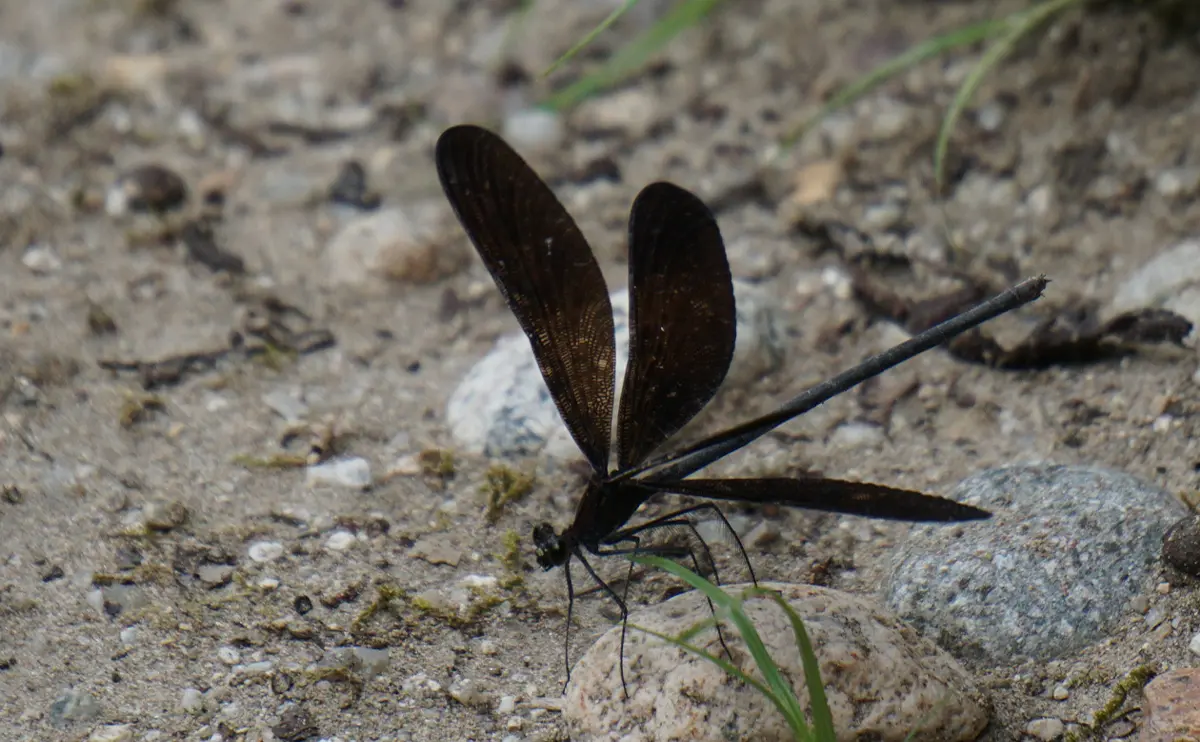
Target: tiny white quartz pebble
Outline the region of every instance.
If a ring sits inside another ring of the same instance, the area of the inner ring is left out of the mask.
[[[272,561],[280,557],[284,552],[283,544],[279,542],[269,541],[260,541],[252,544],[248,550],[248,555],[252,561],[261,563]]]
[[[192,688],[188,688],[183,691],[180,703],[180,709],[188,713],[197,713],[202,710],[203,704],[203,698],[202,694],[198,689]]]
[[[514,713],[516,706],[516,700],[515,696],[510,695],[506,695],[501,697],[497,707],[497,713],[503,715],[508,715]]]
[[[325,546],[328,551],[344,551],[348,549],[355,543],[356,539],[353,533],[345,530],[338,530],[331,534],[327,540]]]
[[[350,458],[336,459],[308,467],[307,472],[307,481],[310,486],[319,484],[334,485],[339,485],[352,488],[365,488],[371,484],[372,480],[369,462],[359,456]]]

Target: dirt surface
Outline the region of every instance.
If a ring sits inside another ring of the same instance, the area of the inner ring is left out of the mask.
[[[443,471],[420,451],[454,447],[442,422],[451,389],[498,335],[517,328],[475,257],[448,277],[415,273],[332,286],[326,242],[357,213],[324,197],[344,161],[358,159],[386,208],[440,200],[430,156],[437,133],[460,120],[499,121],[632,36],[650,8],[639,10],[558,77],[525,83],[609,10],[609,4],[546,0],[516,33],[504,71],[492,70],[513,2],[89,2],[61,0],[0,8],[0,450],[0,739],[85,739],[99,724],[131,724],[135,739],[302,738],[443,740],[565,737],[559,713],[565,592],[560,573],[536,573],[526,536],[535,521],[568,522],[580,482],[571,469],[542,462],[504,462],[537,471],[535,489],[491,524],[482,517],[487,460],[460,455]],[[819,280],[843,262],[796,230],[791,178],[811,163],[835,163],[836,195],[802,212],[859,226],[882,245],[1005,279],[1044,272],[1055,281],[1034,315],[1087,300],[1103,304],[1136,266],[1200,229],[1197,199],[1153,187],[1161,170],[1200,167],[1197,50],[1134,13],[1064,17],[985,83],[956,136],[948,197],[934,198],[930,150],[943,110],[975,55],[949,56],[907,74],[821,126],[763,178],[754,178],[774,142],[833,88],[928,35],[1020,4],[824,0],[728,3],[708,26],[685,34],[647,75],[567,115],[563,146],[527,152],[589,234],[611,283],[620,285],[624,217],[637,188],[660,177],[682,183],[717,204],[735,275],[757,281],[777,297],[790,330],[785,367],[754,387],[721,394],[706,424],[733,422],[895,341],[898,333]],[[865,394],[847,394],[716,467],[720,472],[786,472],[801,467],[942,493],[977,470],[1036,458],[1120,468],[1182,495],[1197,489],[1199,397],[1194,351],[1160,352],[1079,368],[1008,374],[957,362],[935,350],[891,374]],[[1058,662],[982,672],[997,707],[988,740],[1015,739],[1031,719],[1089,720],[1125,673],[1143,664],[1187,666],[1187,641],[1200,627],[1197,586],[1167,569],[1145,597],[1166,621],[1154,630],[1132,606],[1109,643]],[[783,538],[752,551],[760,577],[871,592],[904,528],[796,514],[751,514],[773,519]],[[297,307],[337,339],[334,347],[303,354],[232,355],[145,400],[137,374],[101,370],[100,359],[151,360],[225,346],[267,292]],[[118,176],[149,162],[177,171],[190,189],[185,215],[196,216],[209,186],[225,192],[214,244],[245,261],[245,276],[212,271],[162,232],[164,219],[104,208]],[[240,458],[277,454],[284,423],[266,399],[302,395],[311,424],[335,419],[340,451],[370,461],[376,484],[367,490],[307,483],[304,470],[248,468]],[[471,617],[446,617],[419,596],[470,575],[494,575],[503,587]],[[879,414],[870,396],[907,390],[889,410],[909,427],[867,445],[831,434],[841,423]],[[379,676],[337,659],[336,647],[386,648],[391,658]],[[576,649],[609,623],[597,599],[582,600]],[[518,581],[503,557],[508,531],[522,536]],[[661,600],[672,583],[649,576],[639,600]],[[619,169],[620,183],[582,178],[597,163]],[[282,546],[259,562],[247,550],[260,541]],[[1136,712],[1104,729],[1119,737],[1139,718]],[[880,220],[878,204],[900,204],[900,219]]]

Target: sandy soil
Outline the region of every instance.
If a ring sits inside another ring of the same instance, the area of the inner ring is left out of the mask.
[[[470,619],[449,619],[404,598],[357,622],[387,589],[414,596],[476,573],[508,580],[503,535],[543,520],[568,521],[579,480],[569,469],[541,462],[534,491],[491,524],[482,517],[486,460],[458,455],[450,475],[383,475],[420,450],[453,447],[442,418],[454,382],[514,323],[477,261],[443,279],[329,287],[325,242],[352,215],[322,198],[344,160],[359,158],[386,207],[439,199],[430,153],[438,132],[461,119],[494,120],[553,83],[500,89],[490,70],[512,2],[66,2],[0,7],[0,374],[0,740],[84,738],[101,724],[131,723],[135,739],[288,738],[455,740],[566,737],[554,705],[562,684],[562,575],[538,573],[523,541],[521,580]],[[948,231],[974,271],[1006,263],[1019,276],[1044,272],[1055,280],[1041,313],[1084,300],[1104,303],[1135,267],[1200,228],[1200,204],[1152,188],[1157,171],[1200,165],[1195,79],[1200,51],[1134,14],[1069,15],[984,83],[977,100],[999,123],[968,115],[955,139],[955,184],[944,202],[932,196],[931,144],[944,107],[975,56],[951,56],[906,74],[805,139],[781,172],[834,157],[844,163],[843,187],[824,215],[854,224],[881,201],[901,202],[904,219],[874,232],[921,255],[945,258]],[[530,157],[545,175],[566,177],[561,189],[615,285],[622,271],[623,217],[636,190],[655,178],[673,179],[718,202],[735,274],[756,280],[778,297],[790,327],[785,367],[755,387],[721,395],[707,425],[731,422],[879,349],[897,336],[833,291],[799,292],[839,258],[816,250],[775,208],[788,190],[738,191],[775,140],[833,88],[929,34],[1020,4],[823,0],[729,3],[707,28],[684,35],[651,73],[567,116],[564,146]],[[1165,351],[1083,368],[1012,374],[964,365],[934,351],[896,372],[883,391],[918,384],[893,411],[917,422],[910,434],[886,438],[865,455],[830,432],[867,412],[866,397],[849,394],[719,466],[726,473],[805,468],[941,492],[982,468],[1035,458],[1118,467],[1183,495],[1198,487],[1196,357]],[[997,704],[989,740],[1015,739],[1031,718],[1090,719],[1125,673],[1142,664],[1187,665],[1186,643],[1200,626],[1195,585],[1163,570],[1169,592],[1145,591],[1170,628],[1153,632],[1133,607],[1110,642],[1057,663],[997,668],[981,676]],[[141,390],[136,376],[99,369],[100,358],[151,359],[222,346],[244,320],[252,291],[275,293],[334,334],[337,346],[276,365],[233,359],[158,391],[162,407],[122,426]],[[158,219],[109,215],[103,201],[118,175],[148,162],[182,174],[196,210],[204,182],[229,183],[217,243],[246,261],[247,278],[215,275],[176,246],[130,244]],[[819,570],[832,587],[869,592],[904,529],[785,513],[773,516],[783,538],[752,553],[761,577],[802,582]],[[367,491],[306,484],[304,471],[247,469],[236,457],[274,454],[284,422],[265,400],[300,392],[313,422],[336,418],[343,452],[369,460],[378,483]],[[524,25],[508,57],[532,76],[608,10],[607,3],[550,2]],[[338,659],[337,647],[387,648],[391,659],[378,677]],[[578,172],[607,156],[623,173],[619,185],[580,184]],[[597,600],[583,600],[576,647],[608,623]],[[247,547],[264,540],[283,546],[274,561],[251,560]],[[608,51],[636,32],[636,16],[597,44]],[[661,600],[671,584],[650,577],[639,599]],[[345,551],[329,547],[339,529],[360,534]],[[1167,410],[1179,423],[1163,432],[1152,423]],[[1065,702],[1049,695],[1062,682],[1073,686]],[[412,549],[432,542],[438,555],[418,558]],[[107,333],[96,306],[116,325]]]

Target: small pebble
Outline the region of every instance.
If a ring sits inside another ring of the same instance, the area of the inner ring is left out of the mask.
[[[501,697],[496,710],[497,714],[504,715],[509,715],[515,712],[516,706],[516,697],[511,695],[506,695]]]
[[[1200,169],[1196,168],[1182,167],[1161,171],[1154,179],[1155,190],[1164,197],[1169,198],[1194,195],[1200,188]]]
[[[44,275],[56,272],[62,268],[62,261],[50,247],[35,244],[26,249],[22,256],[22,262],[32,273]]]
[[[1169,528],[1163,540],[1162,551],[1163,560],[1174,568],[1191,576],[1200,576],[1200,515],[1188,515],[1178,521]]]
[[[1166,620],[1166,615],[1156,607],[1150,609],[1145,616],[1146,623],[1150,629],[1156,628]]]
[[[128,646],[132,645],[136,642],[138,634],[138,628],[132,626],[124,629],[120,632],[119,637],[122,644]]]
[[[382,649],[375,649],[367,647],[352,647],[353,653],[364,669],[371,676],[376,676],[385,672],[388,667],[390,660],[389,652],[386,648]]]
[[[223,646],[217,649],[217,658],[223,663],[231,666],[237,664],[240,660],[240,653],[235,648],[227,646]]]
[[[1052,695],[1053,699],[1060,701],[1067,700],[1070,696],[1070,692],[1066,685],[1058,684],[1053,688]]]
[[[235,568],[231,565],[226,565],[210,564],[206,563],[197,568],[196,573],[199,580],[210,587],[220,587],[230,582]]]
[[[478,649],[481,654],[488,656],[493,656],[497,654],[499,650],[495,642],[489,639],[482,639],[478,645]]]
[[[270,672],[274,669],[274,663],[268,660],[247,663],[243,665],[239,665],[234,668],[238,675],[245,677],[251,677],[264,675]]]
[[[1054,718],[1042,718],[1030,721],[1026,726],[1025,732],[1030,735],[1046,742],[1056,739],[1064,733],[1065,729],[1065,725],[1061,720]]]
[[[991,133],[995,133],[1000,129],[1004,122],[1006,110],[1004,106],[1000,103],[994,100],[986,103],[979,108],[976,114],[976,122],[982,130]]]
[[[198,689],[192,688],[186,688],[182,693],[179,705],[180,709],[184,712],[194,714],[199,713],[203,708],[203,694]]]
[[[174,500],[158,500],[147,503],[143,510],[143,519],[146,526],[152,530],[163,531],[169,531],[185,523],[188,517],[188,509],[181,503]]]
[[[487,706],[490,701],[489,696],[480,687],[479,683],[469,678],[454,682],[448,691],[451,698],[466,706]]]
[[[132,726],[128,724],[110,724],[98,727],[88,737],[89,742],[130,742],[133,738]]]
[[[540,108],[530,108],[513,112],[506,117],[503,124],[503,135],[517,150],[553,150],[559,147],[563,141],[564,129],[561,117],[555,112]]]
[[[882,231],[894,228],[900,223],[904,215],[903,211],[898,205],[888,203],[868,207],[863,212],[863,225],[867,230]]]
[[[284,547],[282,543],[273,541],[261,541],[253,543],[249,548],[248,551],[249,558],[254,562],[263,563],[273,561],[282,556],[284,552]]]
[[[339,530],[332,533],[326,541],[325,548],[330,551],[337,552],[345,551],[353,546],[357,540],[354,534],[349,531],[343,530]]]
[[[307,482],[310,486],[323,484],[336,485],[360,489],[368,487],[372,482],[369,462],[359,457],[337,459],[308,467],[307,472]]]

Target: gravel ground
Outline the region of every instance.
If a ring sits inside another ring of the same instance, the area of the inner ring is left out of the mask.
[[[750,1],[727,4],[708,26],[684,34],[649,72],[555,120],[529,114],[531,103],[632,36],[662,4],[647,2],[551,81],[536,75],[613,4],[546,0],[517,28],[506,25],[515,3],[52,0],[0,7],[0,689],[0,739],[565,739],[560,707],[565,590],[559,574],[535,572],[526,534],[537,521],[568,522],[580,482],[571,467],[543,460],[503,461],[518,472],[537,471],[532,491],[488,521],[483,514],[489,460],[457,452],[445,424],[445,405],[459,378],[514,324],[437,191],[431,155],[439,131],[463,120],[496,123],[555,185],[593,244],[612,286],[621,285],[624,218],[634,193],[652,179],[676,180],[716,205],[734,273],[774,296],[788,324],[786,359],[767,379],[720,395],[705,425],[732,423],[896,340],[846,295],[843,262],[794,225],[798,215],[856,225],[880,247],[992,277],[1045,273],[1055,281],[1034,314],[1111,301],[1140,266],[1200,231],[1200,107],[1195,76],[1200,50],[1135,14],[1066,15],[986,81],[956,134],[947,196],[935,198],[930,155],[941,114],[975,57],[953,56],[919,67],[826,121],[762,174],[772,143],[839,85],[930,34],[1021,3]],[[972,471],[1034,459],[1118,468],[1184,497],[1198,489],[1200,385],[1194,349],[1157,349],[1115,362],[1009,374],[926,353],[868,391],[906,390],[889,410],[911,421],[905,435],[834,434],[869,411],[868,395],[847,394],[716,467],[725,473],[809,469],[945,493]],[[996,709],[986,740],[1016,739],[1033,719],[1089,720],[1124,674],[1141,665],[1187,666],[1187,643],[1200,627],[1196,583],[1164,568],[1108,641],[1058,662],[988,668],[978,674]],[[783,537],[751,553],[761,577],[873,593],[904,528],[747,511],[772,521]],[[306,457],[311,443],[366,462],[323,471],[246,465],[283,453]],[[108,370],[99,361],[148,361],[229,348],[234,330],[242,342],[231,352],[196,358],[176,384],[162,367]],[[611,623],[599,600],[583,599],[576,648]],[[670,582],[647,575],[638,600],[669,596]],[[1200,285],[1194,264],[1182,262],[1164,274]],[[1111,737],[1132,731],[1136,713],[1105,729]],[[360,162],[368,193],[355,189],[349,161]],[[165,382],[147,393],[137,372]],[[505,534],[522,536],[515,558]]]

